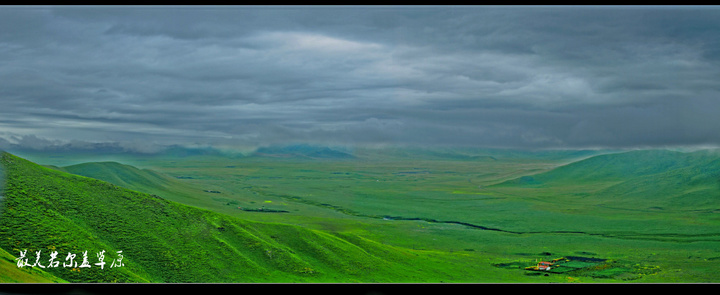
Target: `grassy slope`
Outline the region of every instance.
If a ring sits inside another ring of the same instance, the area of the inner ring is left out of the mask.
[[[687,153],[659,150],[646,150],[596,156],[556,168],[550,171],[530,176],[525,176],[504,182],[491,187],[498,188],[513,188],[556,189],[569,188],[575,196],[591,196],[600,201],[618,206],[639,206],[643,203],[649,204],[645,207],[660,208],[669,207],[686,209],[690,208],[708,210],[720,209],[718,201],[720,197],[720,153],[709,151],[702,151]]]
[[[544,173],[532,176],[537,184],[558,184],[563,181],[592,181],[623,180],[634,177],[651,175],[694,166],[718,169],[717,161],[720,157],[720,153],[709,151],[701,151],[689,153],[661,150],[640,150],[627,152],[599,155],[565,165]],[[517,182],[513,184],[523,184]]]
[[[69,173],[103,180],[119,186],[130,188],[136,187],[143,188],[162,188],[172,184],[173,180],[169,177],[147,169],[139,169],[129,165],[125,165],[115,162],[100,162],[98,163],[86,163],[62,167],[61,169]]]
[[[52,167],[53,169],[100,180],[111,183],[118,186],[137,191],[160,196],[169,200],[179,202],[188,205],[195,206],[207,209],[213,209],[207,207],[204,198],[215,195],[204,192],[205,188],[191,185],[178,179],[150,169],[139,169],[131,165],[127,165],[112,161],[105,161],[101,162],[92,162],[60,167]]]
[[[0,249],[0,282],[5,283],[61,283],[66,281],[48,273],[43,271],[40,267],[31,268],[25,267],[21,268],[17,267],[15,257],[3,249]]]
[[[100,181],[43,167],[4,152],[0,163],[6,168],[7,180],[0,224],[0,248],[13,255],[26,248],[30,254],[40,250],[45,259],[50,251],[79,254],[87,249],[91,263],[97,262],[94,253],[103,250],[107,251],[105,270],[95,266],[88,268],[46,268],[48,274],[70,282],[337,282],[400,282],[467,281],[482,280],[467,271],[487,265],[469,261],[467,255],[425,251],[417,251],[385,245],[350,234],[332,234],[290,225],[250,222],[165,200]],[[123,251],[125,267],[108,268],[117,251]]]

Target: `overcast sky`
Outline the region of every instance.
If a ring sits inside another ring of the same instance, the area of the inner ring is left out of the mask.
[[[446,145],[547,148],[703,146],[720,144],[720,7],[284,7],[40,7],[0,6],[0,147],[12,144],[34,147],[62,144],[113,143],[142,151],[166,144],[249,146],[285,143]]]

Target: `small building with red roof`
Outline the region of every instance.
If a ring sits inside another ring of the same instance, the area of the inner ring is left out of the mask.
[[[538,263],[537,268],[539,270],[549,270],[553,264],[552,262],[551,262],[542,261]]]

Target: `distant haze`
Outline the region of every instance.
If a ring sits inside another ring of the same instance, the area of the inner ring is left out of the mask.
[[[60,146],[80,149],[115,148],[150,153],[165,145],[248,147],[296,143],[335,145],[401,145],[428,146],[445,145],[516,148],[616,148],[720,145],[720,7],[573,7],[413,6],[231,7],[44,7],[0,6],[0,148],[19,147],[42,150]]]

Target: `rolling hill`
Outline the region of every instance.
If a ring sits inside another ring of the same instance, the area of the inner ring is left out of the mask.
[[[617,203],[643,203],[653,204],[657,207],[668,206],[701,209],[716,208],[720,203],[720,151],[705,150],[688,153],[663,150],[639,150],[626,152],[599,155],[558,167],[546,172],[524,176],[491,186],[497,188],[513,187],[517,188],[554,189],[566,187],[572,187],[579,191],[584,189],[596,198]]]
[[[206,201],[208,189],[203,187],[197,187],[192,184],[154,170],[148,169],[140,169],[133,166],[111,161],[103,162],[91,162],[62,167],[50,166],[46,167],[76,175],[83,176],[96,179],[110,183],[120,187],[161,197],[168,200],[192,206],[197,206],[206,209],[211,209],[206,206]]]
[[[121,164],[116,162],[93,162],[61,167],[60,170],[73,174],[89,177],[105,181],[119,186],[136,190],[143,191],[139,188],[152,189],[163,189],[171,185],[175,185],[174,180],[170,177],[148,169],[139,169],[133,166]]]
[[[484,266],[469,261],[467,254],[412,250],[387,245],[350,233],[331,233],[285,224],[252,222],[177,203],[105,182],[44,167],[7,153],[2,153],[0,161],[6,172],[5,197],[0,208],[0,249],[16,257],[24,250],[31,262],[37,252],[47,264],[50,253],[57,251],[63,263],[67,254],[75,254],[79,259],[86,250],[92,267],[45,267],[39,281],[99,282],[405,282],[469,281],[474,277],[468,274],[468,265]],[[3,271],[18,272],[14,264],[2,263]],[[97,266],[100,251],[105,251],[104,269]],[[124,267],[109,267],[122,254]],[[7,257],[4,262],[15,262],[15,258]]]

